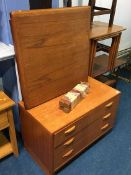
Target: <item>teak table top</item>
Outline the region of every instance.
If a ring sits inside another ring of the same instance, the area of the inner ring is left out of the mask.
[[[107,100],[119,94],[120,92],[117,90],[113,89],[110,87],[90,77],[89,76],[90,91],[86,98],[85,98],[69,113],[65,113],[61,110],[59,108],[59,101],[61,97],[61,96],[47,102],[32,109],[26,111],[33,117],[33,118],[39,122],[51,133],[53,133],[59,130],[78,119],[79,119],[79,117],[94,109],[100,105]],[[24,106],[23,102],[20,102],[20,105],[24,107]]]
[[[121,26],[115,25],[114,25],[111,27],[108,26],[108,23],[97,21],[95,21],[92,26],[91,28],[90,35],[90,39],[99,39],[103,37],[108,36],[119,33],[127,29]]]

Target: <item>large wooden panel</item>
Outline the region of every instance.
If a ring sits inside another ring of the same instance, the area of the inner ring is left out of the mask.
[[[89,41],[90,19],[90,7],[76,7],[74,8],[51,9],[45,10],[19,11],[11,13],[11,22],[17,61],[23,98],[25,105],[26,109],[29,109],[47,101],[64,93],[72,89],[78,82],[87,80],[88,72],[89,48]]]

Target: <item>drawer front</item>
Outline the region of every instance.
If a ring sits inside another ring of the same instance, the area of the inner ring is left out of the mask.
[[[67,140],[61,145],[54,150],[54,167],[55,171],[57,170],[67,162],[89,145],[112,128],[109,122],[103,123],[104,122],[100,118],[93,123],[87,127],[83,129],[83,130]]]
[[[112,128],[112,125],[110,121],[111,120],[104,122],[100,119],[96,121],[92,124],[88,126],[88,141],[90,145],[92,143],[99,138],[101,136],[107,132]]]
[[[94,111],[87,114],[83,117],[82,117],[77,121],[73,123],[69,126],[56,133],[55,132],[54,139],[54,147],[56,147],[63,143],[63,142],[69,138],[70,138],[75,135],[83,129],[89,125],[91,120],[90,121],[90,116],[91,116],[93,120],[92,119],[92,123],[95,119],[96,120],[100,118],[101,115],[102,117],[103,111],[101,107],[101,110],[98,110],[97,113]]]
[[[83,128],[88,126],[88,118],[87,116],[83,118],[82,118],[79,120],[73,123],[65,128],[61,130],[57,133],[55,133],[54,138],[54,147],[56,147],[62,143],[69,138],[70,138],[77,133]]]
[[[103,123],[107,123],[106,122],[110,123],[111,127],[113,127],[115,120],[116,114],[118,107],[119,100],[119,96],[116,96],[116,97],[112,99],[107,103],[105,104],[104,109],[104,116],[103,114],[102,119]]]
[[[0,112],[0,130],[7,128],[9,125],[7,114],[7,112],[3,111],[5,112]]]
[[[101,118],[106,121],[107,120],[110,118],[113,118],[114,120],[116,112],[119,100],[119,96],[117,96],[113,98],[108,100],[108,101],[105,102],[101,105],[96,108],[91,112],[88,114],[88,123],[89,125],[95,121],[96,120],[100,118]],[[106,118],[106,115],[110,114],[108,115],[111,115]],[[104,118],[105,115],[105,120]]]
[[[119,99],[119,97],[117,96],[105,102],[104,103],[93,110],[89,112],[89,113],[82,117],[77,121],[66,127],[54,134],[54,147],[56,147],[63,143],[63,142],[69,138],[70,138],[75,135],[79,132],[84,128],[93,123],[97,120],[101,118],[103,121],[108,121],[108,118],[112,124],[113,126],[116,111]],[[110,116],[106,116],[106,115],[110,114]],[[104,115],[106,117],[103,119]]]
[[[57,170],[72,158],[83,148],[87,145],[88,145],[88,127],[86,127],[83,131],[78,133],[72,137],[68,139],[61,145],[54,150],[54,167],[55,171]]]

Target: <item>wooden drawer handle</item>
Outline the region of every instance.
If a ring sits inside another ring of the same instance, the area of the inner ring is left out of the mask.
[[[66,142],[65,141],[64,146],[67,146],[73,143],[75,139],[74,137],[72,138]]]
[[[69,134],[75,130],[76,126],[74,126],[72,127],[66,131],[65,130],[65,134]]]
[[[102,131],[106,130],[109,126],[109,124],[104,125],[101,129]]]
[[[106,120],[110,118],[111,114],[111,113],[108,114],[103,117],[103,120]]]
[[[73,149],[69,151],[64,155],[63,154],[63,158],[65,158],[69,156],[73,153],[74,150]]]
[[[111,107],[113,104],[113,102],[111,102],[104,107],[108,108]]]

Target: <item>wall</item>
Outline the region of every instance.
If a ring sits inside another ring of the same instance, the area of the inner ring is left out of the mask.
[[[117,0],[116,14],[115,15],[114,24],[120,25],[126,27],[127,29],[127,30],[123,32],[120,45],[119,50],[121,50],[131,47],[131,26],[130,21],[131,11],[130,6],[131,8],[131,1],[129,0]],[[97,0],[99,4],[101,4],[106,7],[110,7],[112,0],[106,0],[100,1],[102,0]],[[100,20],[104,21],[108,21],[109,17],[109,15],[105,15],[100,17]]]
[[[115,17],[114,22],[115,24],[123,26],[127,28],[127,30],[123,32],[120,45],[119,50],[121,50],[131,47],[131,26],[130,21],[131,11],[130,6],[131,8],[131,1],[129,0],[118,0],[117,5]],[[97,0],[97,5],[98,5],[109,8],[111,5],[112,0]],[[72,0],[73,2],[73,6],[82,5],[88,5],[88,0]],[[105,21],[105,22],[109,20],[109,15],[103,15],[105,16],[100,16],[94,19],[97,20]],[[59,0],[59,4],[61,8],[62,6],[62,0]]]

